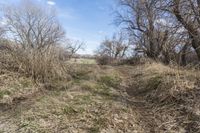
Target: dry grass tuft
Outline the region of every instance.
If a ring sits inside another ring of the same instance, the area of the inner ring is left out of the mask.
[[[128,95],[137,100],[142,101],[142,105],[144,108],[138,110],[144,115],[137,120],[142,120],[141,124],[142,126],[147,125],[144,127],[153,132],[200,132],[200,119],[199,113],[200,101],[198,97],[200,96],[199,71],[193,70],[187,70],[183,68],[169,67],[161,64],[156,63],[152,63],[134,67],[135,71],[128,75],[130,76],[126,78],[126,83],[129,83],[129,85],[126,85]],[[126,76],[133,68],[129,68],[128,70],[121,70],[123,73],[126,72]],[[136,106],[137,110],[138,108],[137,104],[134,104]],[[123,67],[119,69],[124,69]]]
[[[67,78],[67,74],[65,69],[65,63],[59,59],[59,53],[58,49],[54,46],[48,47],[50,48],[38,49],[23,49],[18,47],[13,44],[12,43],[12,48],[10,45],[9,49],[5,49],[1,50],[0,59],[1,66],[2,68],[0,69],[6,69],[10,71],[17,72],[18,72],[25,75],[26,76],[31,77],[36,81],[43,82],[49,82],[52,80],[58,80],[65,79]]]
[[[18,67],[17,72],[12,69],[1,69],[0,74],[0,132],[76,132],[127,132],[125,133],[139,132],[143,133],[148,132],[200,132],[200,102],[199,98],[200,94],[200,85],[199,76],[200,72],[196,70],[190,70],[173,66],[167,66],[157,63],[149,62],[149,63],[132,66],[100,66],[93,64],[70,64],[61,68],[66,72],[60,76],[58,71],[53,68],[59,69],[56,65],[43,70],[47,72],[41,75],[50,74],[55,75],[51,77],[45,77],[45,82],[41,87],[46,89],[39,90],[33,79],[29,74],[25,74],[24,67]],[[38,80],[43,79],[38,76]]]

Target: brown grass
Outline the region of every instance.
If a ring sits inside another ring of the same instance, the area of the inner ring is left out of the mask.
[[[23,71],[25,67],[18,67],[17,71],[10,71],[11,69],[1,69],[0,76],[0,132],[77,132],[124,132],[128,133],[137,132],[141,133],[152,132],[178,132],[182,133],[187,132],[200,132],[200,114],[199,112],[200,102],[199,98],[200,94],[200,80],[199,71],[180,68],[173,66],[169,67],[162,64],[150,62],[145,64],[132,66],[100,66],[93,64],[78,64],[62,65],[61,68],[66,73],[61,73],[57,64],[48,63],[34,68],[40,68],[33,71],[39,72],[41,71],[43,75],[47,75],[45,83],[41,86],[36,85],[31,76],[24,77],[24,73],[29,71]],[[49,61],[49,57],[35,62],[42,62]],[[64,74],[71,75],[67,78],[63,77]],[[5,102],[8,107],[5,109]],[[50,68],[42,68],[45,66]],[[29,68],[31,71],[33,68]]]
[[[18,72],[25,75],[26,76],[31,77],[34,79],[33,80],[45,83],[46,82],[51,82],[51,80],[58,80],[65,79],[67,76],[65,65],[65,63],[59,59],[59,52],[57,48],[53,46],[43,49],[23,49],[12,45],[12,48],[10,45],[9,49],[5,49],[1,50],[0,61],[1,65],[3,68],[1,69],[6,69],[10,71]]]
[[[199,132],[200,130],[199,123],[200,125],[199,112],[199,102],[200,102],[198,97],[200,96],[199,89],[200,84],[199,83],[199,72],[194,70],[188,70],[182,69],[184,68],[179,69],[172,67],[171,68],[157,63],[151,63],[153,64],[148,64],[136,67],[134,71],[127,77],[125,82],[130,84],[126,86],[127,94],[136,100],[142,101],[143,108],[139,109],[136,103],[135,108],[140,110],[138,111],[144,115],[137,120],[141,121],[141,125],[148,129],[149,131],[156,132]],[[123,71],[124,74],[130,73],[131,68],[124,69],[126,68],[120,68],[120,71]]]

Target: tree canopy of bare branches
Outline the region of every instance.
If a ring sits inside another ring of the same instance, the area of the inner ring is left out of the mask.
[[[132,39],[132,44],[135,48],[135,52],[143,52],[144,55],[155,60],[162,58],[164,62],[168,64],[172,58],[176,61],[177,56],[180,56],[181,62],[185,62],[185,57],[188,52],[192,52],[191,47],[193,48],[199,60],[200,60],[200,36],[199,32],[200,24],[200,0],[169,0],[165,1],[161,0],[119,0],[119,8],[117,12],[117,16],[116,23],[124,28],[128,31],[129,35]]]
[[[113,35],[112,39],[105,39],[101,44],[98,50],[97,51],[97,55],[102,56],[106,56],[113,59],[121,59],[125,57],[130,48],[130,45],[128,41],[124,38],[122,33],[117,34]]]
[[[28,0],[26,1],[22,1],[21,5],[9,6],[5,7],[3,11],[4,11],[4,17],[6,21],[7,31],[8,29],[9,35],[10,37],[16,41],[16,43],[21,45],[23,49],[29,48],[40,49],[54,45],[58,43],[61,41],[65,34],[65,33],[58,21],[55,13],[54,10],[41,6],[35,2],[31,1],[32,0]]]

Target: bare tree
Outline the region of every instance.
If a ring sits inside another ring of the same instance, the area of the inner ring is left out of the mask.
[[[6,33],[6,29],[4,25],[4,24],[1,23],[0,26],[0,50],[5,50],[9,49],[9,46],[7,45],[9,41],[6,39],[5,38]]]
[[[169,12],[175,16],[177,21],[181,24],[184,29],[187,30],[189,37],[189,38],[191,41],[190,45],[193,47],[198,57],[198,58],[200,62],[200,36],[199,32],[200,24],[200,1],[198,0],[172,0],[170,1],[166,1],[167,4],[165,4],[167,8],[164,9]]]
[[[65,36],[65,33],[58,21],[56,14],[52,8],[47,8],[43,6],[35,1],[31,0],[23,0],[18,4],[4,7],[3,12],[7,34],[9,45],[13,49],[5,51],[5,57],[9,57],[8,59],[6,58],[2,62],[6,61],[5,66],[9,66],[8,68],[12,69],[12,70],[24,73],[32,77],[35,81],[40,80],[44,82],[49,79],[60,75],[61,76],[59,71],[63,71],[61,66],[62,62],[60,62],[59,57],[56,47],[58,43],[59,45]]]
[[[70,53],[70,57],[69,55],[70,58],[74,56],[72,55],[74,55],[81,49],[83,49],[84,43],[85,42],[76,41],[75,42],[71,44],[68,48]]]
[[[0,39],[2,39],[6,33],[5,27],[4,26],[0,26]]]
[[[186,54],[183,54],[189,49],[188,45],[192,44],[186,40],[190,38],[195,38],[191,36],[188,37],[188,31],[184,32],[186,28],[181,23],[176,20],[177,15],[173,15],[173,13],[177,14],[177,8],[179,11],[179,7],[174,6],[180,4],[173,2],[177,0],[172,1],[154,0],[119,0],[121,5],[119,9],[116,22],[128,31],[129,35],[131,38],[131,42],[135,48],[135,52],[143,52],[146,56],[155,60],[160,59],[165,63],[169,64],[171,60],[175,61],[178,55],[184,56],[181,57],[184,62]],[[182,9],[184,16],[186,11]],[[193,48],[197,51],[199,50],[196,47]],[[181,0],[188,3],[188,0]],[[194,15],[193,18],[197,18]],[[194,43],[192,46],[196,46]],[[183,17],[187,20],[188,18]],[[195,6],[190,6],[193,7]],[[193,19],[188,19],[191,20]]]
[[[98,50],[97,49],[97,54],[100,56],[106,56],[112,59],[121,59],[125,57],[130,47],[130,43],[123,37],[123,33],[119,33],[118,35],[113,35],[112,39],[105,39],[101,44]]]
[[[125,25],[125,27],[129,33],[133,38],[134,41],[133,44],[137,44],[136,47],[141,50],[149,57],[155,59],[159,56],[160,52],[162,49],[163,44],[167,38],[168,32],[166,31],[162,31],[162,33],[157,29],[155,25],[156,21],[160,19],[159,14],[156,9],[155,6],[157,4],[157,0],[142,0],[144,1],[138,0],[120,0],[121,9],[118,13],[117,19],[117,23],[121,25]]]
[[[57,52],[58,54],[59,52],[59,58],[61,61],[65,61],[69,60],[74,57],[76,57],[77,52],[81,49],[82,49],[82,48],[84,44],[83,42],[75,41],[75,42],[68,39],[67,38],[67,43],[63,44],[64,45],[59,45],[56,47],[55,48]]]
[[[30,0],[25,0],[27,1],[22,1],[20,5],[10,6],[4,8],[4,17],[6,21],[7,29],[8,27],[9,36],[16,41],[17,44],[21,44],[21,45],[23,49],[30,48],[39,49],[51,46],[56,44],[63,38],[65,34],[62,28],[57,19],[55,12],[51,9],[44,8],[44,7]]]

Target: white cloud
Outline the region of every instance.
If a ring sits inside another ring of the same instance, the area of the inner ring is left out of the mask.
[[[79,15],[77,14],[76,13],[76,12],[73,8],[69,7],[61,8],[58,7],[57,9],[59,18],[64,21],[71,20],[79,19]]]
[[[47,4],[52,6],[56,4],[54,1],[47,1]]]
[[[99,33],[98,34],[102,36],[105,36],[107,34],[103,31],[101,30],[97,32]]]

